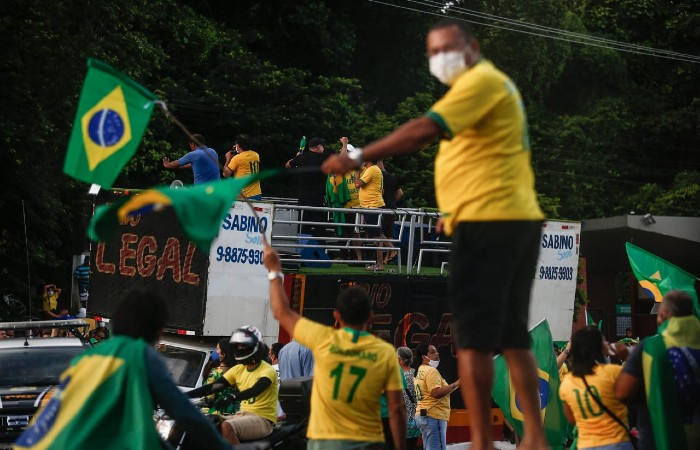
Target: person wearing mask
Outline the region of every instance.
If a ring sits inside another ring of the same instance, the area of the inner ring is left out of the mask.
[[[197,445],[211,449],[231,449],[200,411],[185,397],[174,383],[163,361],[154,348],[167,322],[167,303],[155,290],[135,289],[126,293],[118,305],[112,319],[114,336],[74,358],[69,367],[61,376],[57,390],[38,412],[34,420],[13,445],[15,449],[50,449],[125,448],[132,450],[149,450],[161,448],[161,442],[153,420],[153,410],[158,404],[184,429]]]
[[[194,175],[194,184],[198,184],[220,180],[220,169],[218,155],[215,150],[206,146],[204,137],[200,134],[195,134],[191,137],[195,139],[189,143],[190,152],[176,160],[171,161],[168,157],[163,157],[163,166],[168,169],[175,169],[179,168],[186,169],[191,168]]]
[[[700,448],[700,351],[700,321],[693,309],[693,300],[687,292],[678,290],[665,293],[658,311],[657,320],[659,334],[645,339],[631,351],[615,384],[615,397],[636,409],[640,450],[687,450]]]
[[[446,450],[446,438],[447,424],[450,414],[450,394],[459,387],[459,380],[448,384],[437,369],[440,361],[439,354],[435,346],[422,344],[416,349],[416,355],[420,362],[416,373],[415,384],[418,414],[414,417],[421,432],[424,450]]]
[[[416,423],[415,419],[417,403],[414,378],[416,370],[411,367],[413,362],[413,354],[412,350],[406,347],[399,347],[397,350],[397,357],[405,379],[405,383],[409,388],[404,390],[403,394],[407,412],[407,419],[406,450],[413,450],[417,449],[417,439],[421,436],[421,432]]]
[[[604,353],[614,352],[614,347],[607,346],[599,329],[593,326],[589,326],[576,332],[572,337],[570,354],[572,363],[571,371],[564,378],[559,389],[559,396],[562,400],[564,413],[568,421],[578,428],[577,448],[581,450],[589,449],[604,450],[634,450],[629,436],[626,406],[615,397],[614,392],[615,382],[621,372],[621,365],[604,364]]]
[[[53,319],[58,319],[60,316],[58,306],[58,300],[62,290],[54,284],[48,284],[44,286],[43,291],[42,300],[43,298],[42,306],[42,310],[46,319],[50,320]]]
[[[410,120],[388,135],[368,145],[353,155],[332,155],[321,168],[327,173],[344,173],[357,167],[363,162],[412,153],[438,140],[440,144],[435,161],[434,179],[437,204],[443,215],[435,230],[452,236],[448,290],[462,396],[470,412],[471,450],[493,450],[491,417],[491,395],[493,383],[493,356],[496,349],[501,351],[507,363],[513,386],[517,390],[526,429],[522,445],[525,450],[548,448],[541,419],[537,369],[528,332],[530,293],[537,262],[544,215],[538,203],[526,114],[521,95],[515,83],[481,54],[479,42],[465,22],[448,18],[434,23],[426,36],[426,50],[431,74],[451,88],[423,116]]]

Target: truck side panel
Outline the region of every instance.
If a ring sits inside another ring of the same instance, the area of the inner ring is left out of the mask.
[[[91,261],[90,297],[88,303],[89,314],[112,318],[119,299],[131,288],[148,288],[156,290],[166,299],[169,309],[168,327],[200,332],[202,328],[206,287],[208,256],[199,251],[184,235],[172,210],[168,209],[158,213],[131,218],[128,223],[120,226],[111,240],[97,243],[94,256]]]

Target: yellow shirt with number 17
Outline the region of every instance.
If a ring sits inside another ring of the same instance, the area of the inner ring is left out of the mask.
[[[312,351],[314,358],[314,377],[311,401],[311,413],[307,434],[309,438],[317,440],[348,440],[364,442],[384,442],[384,438],[380,413],[380,398],[383,391],[403,391],[403,377],[394,348],[389,344],[369,333],[348,328],[334,329],[302,317],[297,323],[294,330],[294,339]]]

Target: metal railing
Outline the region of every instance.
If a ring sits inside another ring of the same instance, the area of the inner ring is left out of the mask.
[[[275,206],[272,228],[272,246],[279,252],[283,263],[299,263],[323,265],[328,263],[365,264],[374,264],[376,259],[348,259],[345,255],[368,250],[376,251],[382,243],[390,244],[394,247],[381,247],[382,252],[396,252],[397,272],[411,274],[414,268],[414,255],[417,248],[419,252],[417,269],[420,273],[423,252],[449,253],[449,241],[436,242],[429,239],[429,232],[433,227],[433,221],[440,217],[441,213],[409,208],[384,209],[315,207],[298,205],[294,200],[274,198],[265,200],[274,202]],[[371,229],[381,228],[390,217],[399,225],[397,235],[376,238],[364,237],[362,233]],[[362,218],[363,214],[375,214],[380,216],[377,224],[364,224]],[[348,223],[339,218],[333,219],[333,214],[353,214],[356,220]],[[305,220],[310,214],[325,216],[326,221]],[[301,232],[315,228],[314,235]],[[403,265],[403,252],[406,252],[406,263]],[[444,262],[441,267],[441,274],[444,270]]]

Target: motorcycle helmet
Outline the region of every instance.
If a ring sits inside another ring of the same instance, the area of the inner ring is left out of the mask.
[[[235,360],[239,363],[247,364],[259,357],[260,348],[262,341],[262,336],[260,332],[256,327],[250,326],[243,326],[243,327],[236,329],[233,333],[230,340],[230,346],[233,351]]]

